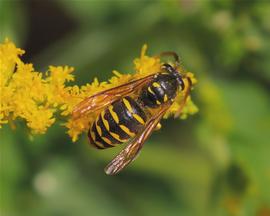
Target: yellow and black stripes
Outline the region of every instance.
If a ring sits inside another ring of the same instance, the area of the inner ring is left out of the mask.
[[[89,131],[89,138],[91,143],[97,148],[102,149],[112,147],[118,144],[126,142],[131,138],[135,136],[138,132],[142,130],[146,122],[147,118],[143,110],[136,101],[129,97],[124,97],[124,98],[115,102],[100,113],[96,120],[92,125]]]
[[[167,102],[169,100],[175,97],[177,89],[177,82],[173,76],[172,74],[164,73],[158,73],[156,77],[148,86],[144,87],[139,97],[139,99],[144,106],[152,108],[156,108]]]

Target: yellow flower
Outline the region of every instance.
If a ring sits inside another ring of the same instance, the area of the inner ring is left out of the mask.
[[[64,67],[50,67],[48,71],[45,75],[35,71],[32,64],[24,64],[19,57],[24,51],[17,49],[13,43],[7,40],[2,44],[0,44],[0,103],[0,125],[16,119],[24,119],[27,125],[32,131],[34,133],[45,133],[48,127],[49,127],[55,122],[54,113],[58,110],[57,107],[61,104],[65,103],[65,97],[68,92],[65,86],[65,82],[73,79],[72,75],[69,74],[74,70],[72,68]]]
[[[9,122],[11,123],[16,119],[23,119],[31,130],[32,133],[45,133],[50,126],[56,121],[56,113],[67,117],[67,122],[63,124],[68,128],[68,133],[74,142],[81,133],[87,131],[91,122],[93,121],[98,113],[92,113],[77,119],[69,118],[72,111],[75,106],[84,99],[96,93],[128,82],[132,80],[140,78],[159,71],[162,63],[159,57],[151,57],[146,55],[147,46],[143,45],[140,58],[134,59],[135,73],[129,74],[122,74],[116,71],[112,71],[114,75],[106,82],[99,82],[97,78],[90,84],[80,86],[66,86],[67,82],[75,81],[75,77],[72,74],[74,68],[66,66],[62,67],[49,66],[48,71],[44,73],[35,71],[33,65],[23,63],[20,58],[24,51],[15,47],[13,43],[6,39],[3,44],[0,44],[0,126]],[[180,118],[186,118],[188,114],[195,114],[198,110],[189,96]],[[177,98],[165,116],[165,118],[174,113],[178,110],[183,94],[179,94]],[[192,79],[193,84],[197,81],[189,71],[189,75]]]

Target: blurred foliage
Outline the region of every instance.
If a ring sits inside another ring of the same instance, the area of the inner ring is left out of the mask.
[[[165,50],[173,50],[179,53],[186,69],[195,73],[200,81],[193,92],[194,100],[200,109],[199,114],[184,121],[169,120],[163,121],[163,129],[154,134],[146,144],[141,155],[131,166],[118,176],[110,177],[103,174],[103,167],[120,148],[100,151],[88,147],[86,135],[78,143],[72,144],[62,128],[57,125],[50,129],[48,135],[29,138],[27,129],[18,123],[15,131],[5,127],[0,130],[1,144],[0,195],[0,215],[175,215],[252,215],[261,216],[270,215],[270,147],[269,143],[270,113],[269,95],[270,73],[270,1],[245,1],[237,0],[197,1],[193,0],[165,1],[69,1],[65,0],[49,1],[14,1],[0,0],[0,41],[8,37],[16,42],[17,46],[27,50],[26,60],[40,66],[39,70],[48,65],[70,65],[76,68],[79,84],[90,82],[96,76],[102,79],[108,78],[112,69],[122,71],[131,71],[132,61],[138,54],[142,44],[147,43],[151,54],[155,54]]]

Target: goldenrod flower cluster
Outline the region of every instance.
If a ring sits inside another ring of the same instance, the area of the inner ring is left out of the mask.
[[[36,71],[31,63],[25,63],[19,58],[25,52],[17,47],[10,41],[6,39],[0,46],[0,129],[3,124],[10,123],[11,125],[14,120],[19,119],[23,120],[30,129],[33,134],[40,134],[45,133],[50,126],[56,121],[56,116],[66,116],[67,122],[62,124],[68,128],[68,133],[74,142],[81,133],[88,130],[90,124],[95,118],[98,113],[91,113],[76,119],[70,118],[73,108],[84,99],[96,93],[128,82],[132,80],[140,78],[155,72],[160,71],[161,61],[158,57],[150,57],[146,55],[146,45],[143,46],[141,56],[134,60],[135,68],[135,73],[131,74],[122,74],[116,71],[112,71],[114,75],[106,82],[99,82],[96,77],[92,83],[81,86],[73,85],[67,85],[68,82],[75,81],[75,76],[71,73],[75,70],[71,67],[65,66],[49,66],[48,70],[44,73]],[[189,97],[188,101],[183,110],[181,117],[184,118],[189,114],[193,114],[197,112],[197,108]],[[182,94],[181,93],[166,114],[165,118],[177,111],[180,103]],[[196,79],[192,77],[192,82],[195,83]],[[193,77],[191,73],[188,76]]]

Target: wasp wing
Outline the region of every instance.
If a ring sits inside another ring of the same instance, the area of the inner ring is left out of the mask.
[[[133,92],[138,89],[142,86],[148,83],[153,80],[155,74],[152,74],[147,76],[130,82],[110,89],[102,91],[96,94],[85,99],[77,105],[75,107],[73,110],[72,115],[73,118],[76,119],[82,116],[91,112],[94,112],[103,108],[122,97],[132,93]]]
[[[133,139],[131,141],[107,166],[105,169],[105,173],[109,175],[113,175],[118,173],[119,172],[124,168],[131,162],[134,160],[140,151],[143,145],[146,140],[151,134],[158,124],[165,113],[171,105],[171,103],[168,103],[162,108],[160,110],[157,114],[152,116],[145,126],[144,130]]]

